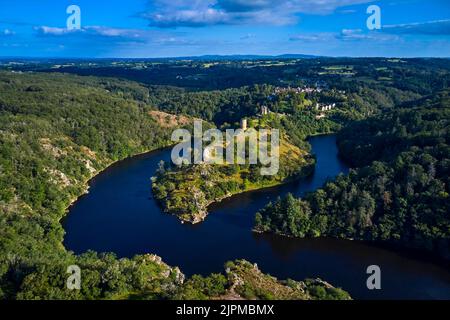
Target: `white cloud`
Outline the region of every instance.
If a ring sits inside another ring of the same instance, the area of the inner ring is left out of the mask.
[[[434,35],[450,35],[450,19],[445,20],[439,20],[431,21],[416,23],[403,24],[391,25],[386,25],[381,28],[385,32],[397,34],[411,34]]]
[[[395,41],[399,40],[399,37],[395,35],[385,34],[381,32],[377,31],[367,31],[365,32],[361,29],[343,29],[339,35],[336,35],[338,39],[346,41],[359,41],[363,40],[374,41]]]
[[[127,29],[115,28],[100,26],[87,26],[80,29],[74,29],[70,30],[66,28],[53,27],[45,26],[41,26],[33,28],[41,35],[55,36],[72,35],[87,35],[108,37],[115,38],[121,38],[138,39],[146,36],[150,32],[146,30],[132,29]]]
[[[9,29],[3,29],[5,30],[0,30],[0,36],[12,36],[16,34],[15,32]]]
[[[400,39],[399,36],[390,34],[385,34],[378,31],[365,31],[361,29],[344,29],[337,33],[328,32],[310,33],[296,34],[289,37],[289,40],[294,42],[296,41],[304,43],[312,43],[317,42],[325,43],[330,43],[334,40],[347,41],[396,41]]]
[[[205,0],[201,1],[183,0],[156,0],[152,2],[151,10],[141,14],[141,16],[148,20],[151,25],[159,27],[196,27],[225,24],[229,25],[250,24],[288,25],[298,23],[298,13],[311,14],[329,14],[334,12],[338,8],[358,4],[373,2],[373,0],[279,0]]]
[[[190,26],[200,26],[214,24],[227,24],[229,20],[229,16],[225,12],[212,8],[200,8],[194,9],[173,11],[169,14],[165,13],[160,13],[148,15],[144,16],[151,20],[154,25],[160,26],[165,27],[163,26],[181,25],[186,24]]]
[[[380,30],[372,31],[357,29],[343,29],[337,37],[339,39],[347,41],[367,40],[374,41],[399,41],[403,35],[449,36],[450,34],[450,19],[446,20],[440,20],[416,23],[389,25],[384,25]]]
[[[327,33],[322,33],[318,34],[299,34],[293,35],[288,39],[291,41],[311,42],[320,41],[324,40],[324,39],[329,37],[329,34]]]
[[[247,34],[240,37],[241,40],[246,40],[250,39],[255,38],[255,34],[249,33],[247,33]]]
[[[38,27],[34,27],[35,30],[44,35],[53,35],[57,36],[58,35],[62,35],[70,33],[78,32],[80,30],[70,30],[66,28],[62,28],[45,26],[40,26]]]
[[[130,42],[136,45],[169,46],[191,46],[198,45],[201,41],[186,38],[186,33],[165,30],[131,29],[117,28],[101,26],[87,26],[77,30],[69,30],[65,28],[41,26],[39,27],[34,27],[40,37],[46,37],[55,41],[63,41],[75,43],[78,47],[80,43],[85,43],[87,46],[92,45],[96,46],[101,44],[106,45],[129,45]]]

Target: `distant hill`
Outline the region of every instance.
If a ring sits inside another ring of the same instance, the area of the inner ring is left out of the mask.
[[[319,56],[299,54],[284,54],[282,55],[212,55],[194,56],[186,57],[164,58],[160,58],[162,59],[185,60],[212,60],[216,61],[225,60],[254,60],[277,59],[306,59],[319,58]]]
[[[290,59],[307,59],[320,58],[325,56],[320,56],[300,54],[284,54],[282,55],[211,55],[193,56],[171,57],[147,58],[54,58],[50,57],[46,58],[35,58],[13,57],[0,57],[0,61],[11,61],[28,63],[32,62],[36,63],[43,62],[71,62],[78,63],[81,61],[155,61],[153,60],[161,61],[165,61],[169,60],[173,61],[188,60],[193,60],[200,61],[204,60],[211,61],[224,61],[229,60],[238,61],[247,60]]]

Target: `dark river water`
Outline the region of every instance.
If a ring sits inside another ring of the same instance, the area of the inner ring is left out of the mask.
[[[334,136],[318,136],[310,139],[317,162],[315,173],[310,178],[280,186],[234,196],[210,207],[210,213],[205,222],[197,225],[181,224],[177,218],[162,212],[152,197],[150,177],[154,174],[160,159],[170,161],[170,149],[157,151],[131,158],[115,164],[92,180],[90,191],[75,203],[63,223],[66,231],[65,246],[76,253],[82,253],[90,249],[101,252],[114,252],[120,257],[130,257],[136,254],[153,253],[161,256],[166,263],[179,267],[186,275],[199,274],[207,275],[212,272],[222,272],[225,261],[243,258],[257,263],[261,270],[282,279],[289,278],[300,280],[309,277],[319,277],[348,291],[355,299],[450,299],[450,271],[444,267],[403,251],[389,250],[361,242],[331,239],[293,239],[251,232],[255,212],[271,201],[290,192],[298,196],[321,187],[326,180],[348,171],[347,166],[339,160]],[[373,264],[381,267],[381,290],[368,290],[366,286],[366,268]]]

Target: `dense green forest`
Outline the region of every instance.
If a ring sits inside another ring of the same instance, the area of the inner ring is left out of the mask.
[[[332,87],[349,91],[358,91],[361,85],[379,91],[382,87],[385,92],[392,92],[397,90],[425,95],[447,87],[450,79],[448,71],[449,65],[448,59],[428,59],[354,58],[324,58],[302,59],[288,58],[226,60],[202,59],[134,59],[110,60],[106,59],[90,60],[67,60],[49,59],[37,62],[28,60],[20,61],[12,60],[13,64],[9,64],[5,61],[5,68],[9,70],[26,71],[61,72],[85,75],[119,78],[137,81],[147,85],[157,85],[172,86],[186,89],[190,91],[219,90],[264,84],[281,86],[307,84],[313,84],[318,81],[325,81]],[[397,99],[383,96],[382,100]]]
[[[211,297],[222,299],[235,299],[241,297],[245,299],[253,300],[257,299],[268,300],[278,299],[283,300],[350,300],[351,298],[348,293],[339,288],[335,288],[326,282],[319,279],[307,279],[300,282],[289,279],[281,281],[274,277],[261,272],[256,264],[252,264],[244,260],[236,260],[225,263],[225,276],[221,274],[212,274],[208,277],[203,277],[195,275],[185,283],[181,290],[177,294],[176,299],[192,299],[199,300]]]
[[[22,61],[0,61],[0,69],[13,70],[17,72],[37,71],[111,77],[111,83],[107,89],[113,91],[118,78],[137,81],[142,85],[136,86],[134,82],[128,82],[126,90],[123,85],[116,90],[136,99],[142,99],[166,112],[188,114],[221,124],[227,121],[237,121],[243,116],[250,116],[259,111],[258,103],[268,104],[272,111],[281,112],[287,106],[281,101],[267,101],[267,96],[273,93],[273,87],[300,86],[314,86],[322,84],[331,89],[308,97],[314,101],[340,102],[342,111],[338,118],[345,120],[361,118],[380,109],[391,108],[405,101],[410,101],[446,88],[450,80],[448,59],[435,59],[339,58],[321,58],[319,59],[285,59],[229,61],[225,60],[211,61],[206,59],[194,60],[173,60],[167,59],[145,60],[48,60],[44,62]],[[336,91],[345,91],[344,96]]]
[[[159,168],[152,180],[152,188],[154,196],[162,205],[166,212],[177,215],[183,221],[194,223],[198,223],[204,220],[208,214],[207,209],[210,204],[239,193],[280,184],[307,176],[313,172],[315,162],[314,157],[291,142],[283,128],[280,139],[279,154],[279,167],[276,173],[272,175],[261,175],[261,168],[265,167],[261,163],[249,164],[247,160],[245,164],[230,163],[218,164],[207,164],[177,165],[161,163]],[[268,119],[252,119],[253,123],[272,122]],[[255,148],[255,155],[262,146],[260,141]],[[244,135],[237,139],[246,139]],[[247,155],[252,151],[246,150]]]
[[[410,79],[405,73],[403,85],[397,89],[394,82],[374,81],[373,77],[382,71],[390,74],[402,61],[379,61],[364,67],[359,62],[344,67],[325,59],[319,68],[313,67],[317,76],[326,77],[327,82],[322,84],[318,79],[308,92],[298,87],[279,87],[272,84],[255,84],[245,87],[222,90],[200,91],[166,87],[150,86],[154,95],[159,98],[153,102],[163,111],[187,114],[213,122],[221,128],[235,127],[241,118],[248,118],[250,123],[260,121],[262,105],[271,111],[264,119],[270,127],[279,129],[289,137],[289,141],[303,150],[308,151],[310,147],[306,140],[308,136],[335,132],[355,121],[391,110],[394,106],[416,100],[425,90],[416,88],[413,84],[418,78]],[[166,211],[178,215],[183,221],[200,222],[206,217],[208,205],[234,194],[283,182],[292,175],[292,169],[271,178],[258,176],[256,165],[242,168],[235,166],[199,166],[194,165],[180,168],[164,166],[155,176],[152,187],[155,196],[162,204]],[[339,80],[335,80],[336,72],[351,69],[354,75],[363,73],[353,80],[340,75]],[[297,161],[291,157],[281,157],[282,162],[281,170],[294,167]],[[312,64],[309,60],[293,65],[286,63],[282,68],[297,68]],[[336,106],[325,113],[317,109],[316,105],[331,105]],[[412,75],[420,71],[408,65],[407,71]],[[434,82],[440,82],[436,74],[426,69],[427,74],[432,74]],[[352,81],[352,86],[347,86],[348,81]],[[330,87],[328,83],[333,83],[336,87]],[[299,85],[309,81],[299,81]],[[244,70],[249,66],[242,64]],[[171,90],[175,90],[175,99]],[[303,170],[304,174],[312,170]],[[372,73],[369,79],[369,68]],[[199,68],[199,62],[194,63]],[[410,82],[410,86],[404,85]]]
[[[450,100],[449,91],[443,91],[435,95],[407,104],[388,112],[348,125],[338,134],[338,144],[341,155],[356,168],[346,176],[342,175],[315,192],[308,194],[302,199],[296,199],[291,195],[270,204],[256,215],[256,230],[264,232],[269,231],[299,237],[310,237],[329,236],[356,239],[388,241],[410,247],[430,250],[446,258],[450,258],[449,155],[450,157],[449,138]]]
[[[170,128],[155,120],[149,113],[154,110],[204,119],[221,128],[234,127],[242,117],[258,118],[262,106],[267,106],[271,112],[271,127],[283,129],[296,149],[310,151],[305,138],[314,134],[335,132],[343,128],[338,138],[341,155],[357,169],[302,199],[287,198],[270,205],[257,215],[256,228],[261,231],[269,231],[296,236],[333,236],[360,239],[386,240],[436,251],[448,257],[449,226],[448,213],[448,91],[450,63],[447,59],[324,59],[265,61],[93,61],[66,61],[70,66],[59,66],[64,61],[16,62],[0,61],[0,299],[117,299],[132,298],[155,299],[231,297],[262,298],[281,298],[276,293],[283,293],[282,298],[347,299],[349,295],[317,280],[281,282],[259,272],[248,262],[227,263],[225,272],[204,277],[196,276],[186,279],[178,268],[169,266],[155,255],[143,255],[128,259],[118,259],[114,254],[89,252],[77,256],[62,246],[64,231],[60,223],[71,203],[86,191],[88,180],[115,161],[170,144]],[[84,270],[82,291],[65,290],[67,266],[77,264]],[[322,92],[273,94],[278,88],[290,86],[323,87]],[[229,272],[248,275],[247,281],[233,293]],[[336,108],[323,113],[314,108],[318,104],[336,104]]]
[[[165,269],[171,271],[141,257],[131,260],[118,260],[111,254],[88,253],[81,256],[75,256],[63,248],[62,243],[64,232],[59,220],[63,217],[69,204],[84,192],[87,180],[114,161],[141,152],[167,145],[170,132],[165,132],[147,115],[148,107],[129,98],[126,93],[110,93],[110,86],[122,87],[123,92],[129,89],[125,82],[61,75],[0,73],[0,79],[0,274],[1,279],[0,294],[3,298],[33,299],[38,298],[106,298],[130,290],[139,290],[151,286],[159,287],[166,279],[160,276]],[[64,289],[67,265],[77,264],[89,271],[85,279],[82,292],[76,293]],[[146,280],[153,277],[159,279],[150,284]],[[161,134],[157,137],[153,133],[157,129]]]
[[[204,278],[197,276],[187,280],[178,268],[169,266],[158,257],[150,254],[138,256],[130,259],[118,259],[114,254],[90,252],[79,255],[66,251],[62,244],[64,231],[60,223],[70,203],[86,191],[87,181],[113,162],[132,155],[169,145],[170,129],[161,125],[148,114],[152,109],[149,100],[158,98],[150,95],[149,89],[134,82],[113,79],[56,74],[30,73],[15,73],[0,71],[0,299],[139,299],[210,298],[227,293],[231,285],[221,274]],[[337,289],[336,293],[323,284],[309,280],[303,287],[311,287],[311,294],[294,297],[303,299],[338,298],[348,298],[347,294]],[[66,290],[67,267],[71,265],[78,265],[83,271],[82,290]],[[249,283],[246,287],[247,292],[256,292],[262,297],[279,298],[276,294],[268,292],[263,296],[256,283]],[[289,285],[279,284],[290,293]]]

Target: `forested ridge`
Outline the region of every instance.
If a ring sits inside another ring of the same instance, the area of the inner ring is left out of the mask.
[[[400,72],[403,82],[377,82],[369,78],[375,74],[379,77],[396,74],[379,61],[374,65],[364,66],[359,61],[350,65],[328,65],[330,61],[322,59],[320,67],[312,66],[308,73],[314,70],[323,76],[324,71],[362,73],[357,79],[346,78],[347,74],[338,77],[334,74],[327,74],[327,82],[301,87],[279,87],[272,84],[255,84],[244,87],[221,90],[198,91],[181,88],[149,86],[154,96],[159,98],[154,100],[159,109],[170,112],[187,114],[211,121],[221,128],[237,127],[240,119],[247,118],[250,126],[259,127],[261,122],[272,128],[280,129],[291,143],[308,152],[310,147],[306,140],[308,136],[335,132],[357,120],[388,111],[403,103],[407,103],[421,97],[423,93],[432,91],[428,84],[435,88],[445,84],[445,78],[440,80],[436,76],[441,64],[436,64],[437,70],[423,69],[410,61],[408,67]],[[288,174],[283,172],[275,177],[262,177],[258,175],[256,166],[201,166],[192,165],[181,168],[166,166],[156,174],[152,187],[155,195],[167,212],[174,213],[184,221],[199,222],[206,218],[208,204],[232,195],[261,187],[278,184],[288,180],[293,170],[287,170]],[[295,158],[299,156],[281,156],[281,171],[302,166]],[[422,82],[422,87],[417,87],[417,80],[425,74],[432,74],[431,79]],[[310,61],[279,67],[286,69],[310,65]],[[316,106],[331,105],[335,107],[325,113],[320,111]],[[263,116],[259,113],[262,106],[267,107],[270,113]],[[303,170],[304,175],[312,170]],[[192,67],[191,72],[195,73],[196,69]],[[335,87],[330,87],[329,82]],[[304,91],[307,86],[309,91]]]
[[[141,255],[128,259],[119,259],[112,253],[98,253],[90,251],[80,255],[65,250],[62,244],[64,231],[60,223],[70,203],[85,192],[88,180],[113,162],[132,155],[168,145],[170,136],[169,127],[159,125],[148,113],[153,109],[151,99],[159,99],[149,94],[149,89],[134,82],[113,79],[56,74],[13,73],[0,71],[0,299],[206,299],[226,295],[232,285],[233,273],[229,274],[230,281],[223,274],[214,274],[208,277],[197,276],[187,279],[178,268],[169,266],[159,257],[151,254]],[[297,299],[349,298],[344,291],[330,288],[328,284],[309,280],[302,285],[303,290],[309,288],[310,293],[306,295],[290,295]],[[78,265],[82,271],[82,290],[68,290],[65,285],[68,277],[67,268],[71,265]],[[281,298],[266,288],[259,288],[257,283],[244,283],[247,294],[252,297]],[[284,284],[278,284],[287,292],[301,292]]]
[[[151,276],[157,278],[151,286],[160,286],[159,281],[165,281],[161,274],[165,270],[171,270],[169,266],[160,265],[143,257],[132,260],[118,260],[111,254],[88,253],[81,256],[76,256],[65,250],[62,245],[64,232],[59,220],[63,217],[70,202],[83,193],[88,179],[114,161],[137,153],[167,145],[169,132],[165,133],[147,114],[148,107],[126,96],[127,85],[122,82],[115,82],[124,91],[112,94],[102,87],[114,81],[61,75],[25,75],[0,73],[0,278],[0,295],[4,298],[30,299],[39,298],[57,299],[62,298],[108,298],[132,288],[139,290],[149,285],[143,279]],[[65,290],[66,268],[72,264],[77,264],[86,271],[81,292]],[[161,133],[158,137],[153,134],[157,129]]]
[[[304,150],[310,150],[305,137],[316,134],[335,132],[343,128],[338,138],[340,152],[356,169],[302,199],[290,196],[267,207],[256,216],[256,229],[294,236],[331,236],[358,239],[383,240],[426,249],[448,256],[449,223],[448,216],[448,94],[449,62],[445,59],[341,59],[284,60],[273,64],[266,61],[209,63],[203,62],[163,62],[140,71],[136,62],[126,62],[125,66],[111,67],[111,62],[98,62],[96,67],[81,61],[79,66],[54,68],[53,62],[0,65],[0,299],[119,299],[132,298],[155,299],[224,297],[234,284],[227,272],[206,277],[196,276],[186,279],[178,268],[166,265],[159,257],[150,254],[119,260],[114,254],[89,252],[78,256],[66,251],[62,244],[64,231],[60,223],[70,203],[85,192],[88,180],[115,161],[169,144],[170,128],[148,114],[154,110],[207,120],[222,129],[234,127],[242,117],[258,118],[263,104],[270,109],[271,127],[283,129],[293,144]],[[258,272],[246,261],[227,265],[226,270],[250,277],[234,293],[247,298],[278,298],[271,286],[291,298],[349,298],[346,294],[319,281],[281,282]],[[84,271],[81,291],[66,291],[67,266],[77,264]],[[275,94],[276,89],[294,86],[318,88],[321,82],[325,90],[307,95],[290,92]],[[336,104],[336,108],[323,114],[314,107],[318,104]]]
[[[237,61],[205,59],[198,60],[180,59],[182,60],[164,59],[157,61],[149,59],[125,59],[121,61],[104,59],[91,61],[87,60],[64,61],[50,60],[45,63],[24,61],[24,65],[13,65],[12,69],[25,71],[32,70],[47,72],[65,72],[74,74],[120,78],[136,81],[150,86],[155,85],[162,85],[182,88],[192,91],[211,91],[265,84],[274,85],[297,85],[306,81],[312,83],[319,80],[325,80],[333,87],[346,90],[354,90],[362,85],[366,84],[366,88],[378,89],[383,88],[387,91],[395,91],[412,92],[424,95],[446,88],[450,80],[448,72],[449,63],[448,59],[430,59],[350,58],[330,58],[325,57],[310,59],[252,59]],[[73,65],[60,66],[65,63]]]
[[[260,163],[254,164],[244,163],[240,164],[232,163],[214,164],[210,163],[177,165],[162,163],[152,179],[152,189],[154,195],[166,212],[174,214],[183,221],[194,223],[202,222],[207,217],[209,205],[236,194],[277,185],[310,175],[314,171],[315,158],[305,151],[290,142],[284,130],[280,137],[279,156],[279,165],[277,171],[271,175],[262,175],[261,170],[264,166]],[[263,146],[260,140],[259,145],[255,147],[255,153]],[[245,135],[238,139],[246,139]],[[266,144],[268,149],[271,144]],[[252,151],[248,150],[247,154]]]
[[[429,250],[445,258],[450,258],[449,246],[450,242],[449,189],[449,130],[450,108],[449,91],[447,90],[371,118],[350,124],[338,134],[338,144],[341,155],[355,167],[347,176],[341,175],[335,181],[329,182],[321,189],[307,195],[301,199],[297,199],[291,195],[270,204],[256,215],[255,229],[264,232],[268,231],[298,237],[310,237],[329,236],[354,239],[386,241],[400,244],[404,246]]]

